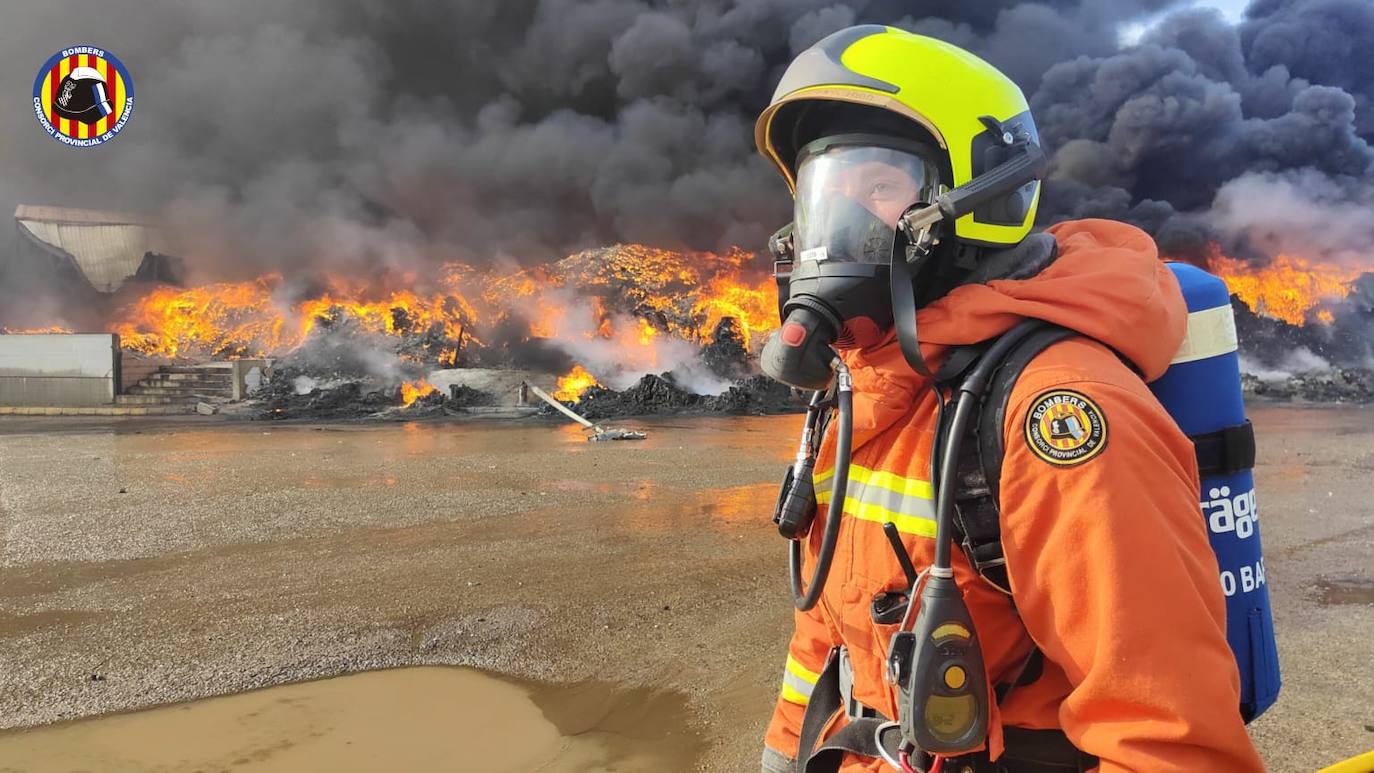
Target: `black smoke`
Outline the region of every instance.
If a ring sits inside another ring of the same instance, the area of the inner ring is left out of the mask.
[[[246,0],[53,0],[0,7],[0,52],[6,109],[0,112],[0,214],[23,202],[162,213],[176,225],[193,280],[240,278],[274,270],[296,275],[320,268],[381,272],[446,260],[530,264],[556,259],[575,249],[620,241],[717,250],[734,244],[756,249],[788,215],[787,191],[753,149],[752,124],[790,58],[828,32],[856,23],[884,22],[954,41],[1009,72],[1028,94],[1053,163],[1040,220],[1106,215],[1141,224],[1174,254],[1197,252],[1214,239],[1243,256],[1261,257],[1298,244],[1316,258],[1343,259],[1368,245],[1374,152],[1374,5],[1364,0],[1256,0],[1239,25],[1169,0],[1048,0],[1037,2],[910,0],[751,0],[692,2],[684,0]],[[57,49],[81,42],[109,48],[130,67],[137,86],[137,112],[124,133],[109,145],[81,151],[45,138],[26,106],[32,73]],[[1139,43],[1121,45],[1124,24],[1152,24]]]
[[[1052,66],[1033,93],[1032,104],[1042,136],[1055,153],[1042,220],[1091,215],[1129,219],[1153,232],[1167,252],[1186,255],[1208,240],[1218,240],[1226,251],[1246,257],[1266,257],[1285,251],[1319,259],[1344,259],[1363,249],[1374,220],[1367,212],[1374,186],[1370,173],[1374,158],[1374,105],[1370,63],[1356,52],[1374,42],[1374,6],[1361,0],[1278,0],[1251,4],[1241,25],[1230,25],[1212,10],[1186,9],[1167,16],[1131,48],[1103,57],[1081,57]]]

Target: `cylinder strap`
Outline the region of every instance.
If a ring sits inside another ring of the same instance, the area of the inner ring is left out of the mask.
[[[1216,431],[1188,436],[1195,446],[1200,476],[1227,475],[1254,468],[1256,456],[1256,445],[1252,423],[1247,419],[1243,424],[1226,427]]]

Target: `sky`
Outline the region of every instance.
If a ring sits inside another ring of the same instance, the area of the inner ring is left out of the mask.
[[[1246,5],[1248,4],[1248,0],[1205,0],[1202,2],[1198,2],[1197,5],[1214,7],[1222,11],[1230,21],[1238,21]]]
[[[1228,21],[1234,23],[1239,22],[1250,0],[1199,0],[1191,4],[1196,7],[1208,7],[1220,10]],[[1137,42],[1147,29],[1151,27],[1155,19],[1128,25],[1121,30],[1120,36],[1123,43],[1130,44]]]

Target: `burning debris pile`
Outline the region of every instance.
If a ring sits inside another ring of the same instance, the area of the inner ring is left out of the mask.
[[[701,349],[698,355],[701,364],[718,377],[730,381],[730,386],[717,394],[705,395],[696,393],[685,387],[673,373],[647,374],[629,388],[615,390],[593,383],[570,395],[569,385],[560,383],[560,399],[573,399],[578,412],[590,419],[669,413],[769,414],[796,410],[803,405],[790,388],[764,376],[752,372],[753,366],[740,328],[733,318],[726,317],[717,324],[712,341]]]
[[[1374,402],[1374,342],[1367,333],[1374,328],[1374,272],[1325,264],[1313,264],[1301,259],[1283,255],[1266,266],[1213,255],[1208,267],[1228,282],[1241,346],[1243,385],[1248,394],[1266,399],[1323,402]]]
[[[750,252],[682,253],[629,244],[580,252],[548,266],[502,273],[455,263],[444,264],[431,276],[386,276],[367,286],[331,277],[309,283],[272,274],[250,282],[215,284],[191,288],[159,287],[130,303],[111,326],[128,350],[171,359],[274,358],[274,375],[258,396],[265,418],[352,418],[405,411],[406,415],[487,406],[513,397],[485,394],[468,388],[445,390],[430,382],[434,374],[455,368],[518,368],[565,374],[558,399],[576,400],[587,387],[629,390],[652,373],[691,399],[653,402],[658,413],[671,403],[684,409],[707,410],[716,394],[736,411],[772,409],[777,398],[756,379],[750,351],[776,323],[776,292],[771,279],[752,268]]]

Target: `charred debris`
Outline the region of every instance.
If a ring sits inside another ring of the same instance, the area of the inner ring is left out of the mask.
[[[257,420],[408,420],[481,414],[558,416],[554,410],[534,400],[521,401],[519,385],[529,372],[512,369],[510,378],[462,379],[467,373],[490,372],[474,365],[430,372],[421,364],[402,359],[396,373],[378,379],[374,364],[359,359],[368,349],[328,342],[302,347],[276,363],[270,378],[254,396]],[[1337,324],[1296,326],[1255,313],[1237,300],[1233,303],[1242,350],[1245,394],[1264,401],[1332,403],[1374,403],[1374,368],[1343,363],[1374,363],[1373,342],[1355,334],[1368,320],[1337,320]],[[564,404],[592,422],[634,416],[685,414],[762,415],[800,411],[805,405],[798,393],[758,373],[733,318],[724,318],[698,356],[701,365],[731,385],[716,394],[701,394],[675,372],[648,374],[622,390],[595,384]],[[402,343],[402,348],[414,352],[441,351],[454,344],[427,333]],[[1349,304],[1345,314],[1374,314],[1374,302],[1368,310]],[[425,387],[409,387],[427,377],[436,382]],[[1364,289],[1374,300],[1374,284]],[[444,374],[457,374],[457,380],[447,380]]]
[[[1258,314],[1233,296],[1232,302],[1241,348],[1243,389],[1248,397],[1267,401],[1329,403],[1374,403],[1374,324],[1374,274],[1365,274],[1355,281],[1351,294],[1335,309],[1329,324],[1311,323],[1299,326]]]
[[[275,364],[270,377],[254,397],[258,420],[410,420],[448,416],[493,415],[532,415],[557,416],[557,412],[520,390],[520,384],[531,372],[513,368],[463,367],[431,370],[422,362],[402,358],[390,371],[379,375],[368,348],[358,342],[370,340],[366,333],[338,329],[293,351]],[[599,385],[590,386],[575,400],[562,400],[563,404],[589,420],[664,414],[773,414],[803,410],[804,402],[793,390],[759,374],[735,319],[726,317],[717,324],[711,341],[702,347],[697,356],[700,366],[730,385],[718,394],[695,393],[686,379],[673,372],[645,375],[628,388],[618,390]],[[440,340],[402,342],[402,349],[444,351],[455,342]],[[394,344],[395,337],[369,342],[376,345]]]

